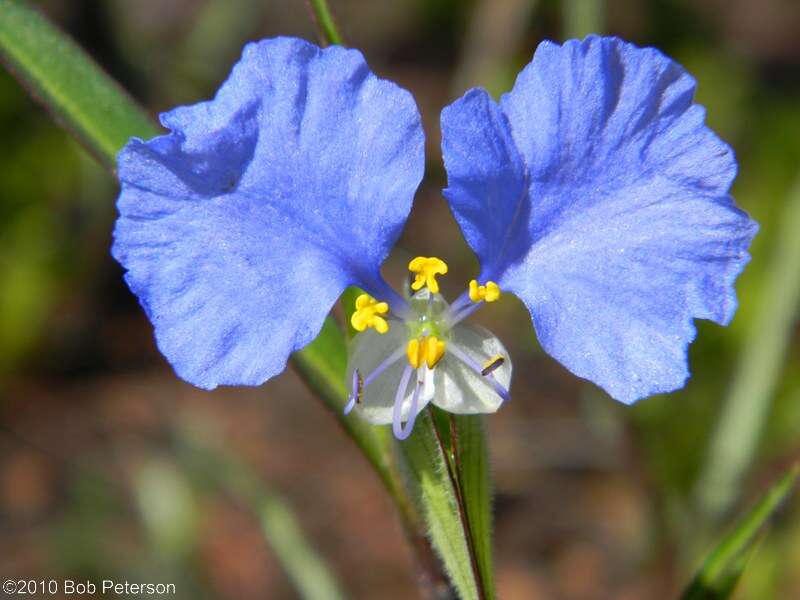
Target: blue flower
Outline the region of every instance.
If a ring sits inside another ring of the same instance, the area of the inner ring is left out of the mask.
[[[408,264],[414,281],[399,295],[381,278],[380,267],[402,230],[424,167],[424,140],[416,105],[408,92],[371,74],[359,52],[283,38],[250,44],[213,100],[167,112],[160,118],[171,133],[146,142],[133,138],[118,156],[121,189],[113,252],[155,329],[158,346],[182,378],[207,390],[221,384],[256,385],[283,371],[289,354],[311,342],[345,286],[362,287],[351,322],[357,330],[348,362],[349,406],[372,423],[392,423],[397,438],[409,436],[416,416],[429,402],[455,413],[493,412],[508,398],[512,367],[504,346],[489,332],[463,322],[478,308],[512,291],[528,305],[541,345],[566,366],[625,402],[682,386],[687,376],[686,346],[694,338],[694,317],[728,323],[735,309],[733,281],[748,259],[746,251],[757,226],[735,207],[727,191],[736,172],[732,152],[703,123],[703,109],[693,104],[694,81],[677,65],[653,49],[639,49],[615,39],[592,37],[560,46],[544,42],[512,90],[496,104],[484,91],[474,89],[442,112],[443,150],[449,183],[445,194],[468,242],[481,260],[481,273],[451,305],[440,296],[437,278],[447,273],[447,265],[436,257],[417,257]]]
[[[695,317],[727,325],[737,308],[733,282],[750,258],[747,250],[758,226],[733,204],[729,189],[737,171],[732,150],[704,125],[705,110],[692,102],[696,83],[681,67],[653,48],[641,49],[617,39],[592,37],[562,45],[543,42],[512,88],[497,104],[483,90],[474,89],[443,111],[441,120],[448,187],[444,193],[466,239],[481,260],[481,280],[490,279],[519,297],[528,308],[542,348],[577,375],[597,383],[616,399],[628,404],[647,395],[679,389],[688,378],[687,345],[695,338]]]
[[[424,138],[415,101],[408,92],[371,74],[360,52],[336,47],[323,50],[298,39],[279,38],[246,45],[242,58],[213,100],[162,114],[161,121],[172,133],[146,142],[134,138],[119,154],[119,216],[114,233],[113,255],[127,270],[126,279],[154,325],[158,346],[181,378],[208,390],[221,384],[257,385],[284,370],[288,355],[315,339],[329,310],[346,287],[355,284],[398,305],[402,303],[382,279],[378,270],[401,232],[424,169]]]

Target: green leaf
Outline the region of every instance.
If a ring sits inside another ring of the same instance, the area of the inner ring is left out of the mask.
[[[448,417],[426,410],[418,416],[411,436],[403,442],[398,442],[400,450],[405,460],[417,503],[425,519],[432,544],[442,561],[449,578],[462,600],[475,600],[491,597],[486,591],[472,546],[467,511],[460,496],[458,477],[458,471],[454,469],[453,457],[448,449],[450,437],[446,432],[440,432],[434,421],[434,413],[440,422]]]
[[[712,551],[705,560],[700,569],[682,596],[682,600],[720,600],[730,597],[747,563],[748,559],[754,551],[759,534],[784,500],[786,500],[793,490],[800,471],[800,464],[796,464],[776,483],[771,487],[757,504],[740,520],[736,526]]]
[[[492,500],[493,494],[483,417],[479,415],[449,415],[455,429],[453,448],[461,492],[466,512],[474,554],[483,584],[486,598],[494,598],[492,546]]]
[[[0,0],[0,59],[27,90],[107,168],[114,169],[116,154],[131,136],[151,137],[157,134],[158,130],[146,113],[73,42],[38,13],[20,0]]]

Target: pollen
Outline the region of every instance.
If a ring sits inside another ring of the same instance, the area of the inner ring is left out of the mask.
[[[411,285],[412,290],[419,291],[423,286],[427,286],[431,293],[435,294],[439,293],[439,286],[436,277],[447,273],[448,269],[447,264],[439,258],[433,257],[424,257],[418,256],[411,261],[408,266],[409,270],[416,275],[415,279]]]
[[[430,370],[440,361],[444,354],[445,350],[445,342],[440,340],[435,336],[424,336],[420,338],[414,338],[409,341],[407,347],[406,352],[409,363],[415,370],[425,363]]]
[[[351,317],[351,324],[353,328],[360,332],[364,331],[368,328],[374,328],[378,333],[383,334],[389,330],[389,325],[385,318],[379,315],[387,314],[389,307],[386,302],[380,302],[368,294],[362,294],[357,297],[355,305],[356,310]]]
[[[487,281],[485,285],[479,285],[477,280],[472,279],[469,284],[469,297],[471,301],[476,303],[481,301],[490,302],[496,301],[501,295],[501,291],[498,285],[492,281]]]

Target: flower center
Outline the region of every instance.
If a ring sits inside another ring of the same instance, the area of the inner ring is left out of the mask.
[[[447,272],[447,265],[438,258],[416,257],[409,265],[409,269],[413,274],[417,268],[423,275],[418,274],[415,282],[411,284],[412,291],[421,277],[428,277],[427,289],[419,289],[409,301],[415,318],[406,320],[409,336],[406,353],[410,366],[416,370],[427,364],[427,369],[433,369],[445,353],[446,343],[449,338],[450,326],[448,319],[449,305],[432,287],[432,282],[439,289],[434,276]]]
[[[416,257],[408,265],[415,277],[410,286],[414,294],[405,301],[397,294],[384,289],[377,294],[392,298],[392,306],[367,294],[358,297],[351,323],[360,333],[371,327],[379,336],[369,333],[356,335],[350,366],[350,396],[344,411],[346,415],[358,404],[373,423],[391,423],[395,437],[402,440],[407,438],[420,411],[430,402],[457,413],[492,412],[507,398],[511,367],[502,344],[487,331],[459,324],[482,305],[499,299],[501,291],[496,282],[471,280],[468,288],[450,305],[440,294],[436,276],[446,274],[449,267],[437,257]],[[364,396],[370,393],[371,401]]]
[[[447,317],[449,313],[449,304],[438,294],[433,293],[426,289],[418,292],[412,296],[409,302],[413,316],[404,322],[408,329],[410,338],[420,338],[426,336],[434,336],[445,341],[448,337],[450,326]]]

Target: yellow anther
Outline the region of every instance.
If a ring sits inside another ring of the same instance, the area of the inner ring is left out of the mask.
[[[422,338],[418,338],[411,339],[408,343],[406,351],[407,357],[411,366],[416,369],[425,363],[431,370],[440,361],[444,354],[445,350],[445,342],[441,341],[435,336],[423,336]]]
[[[374,298],[366,294],[362,294],[357,297],[355,306],[356,310],[351,317],[351,323],[354,329],[360,332],[372,327],[380,334],[384,334],[389,330],[389,326],[386,320],[379,315],[387,313],[389,309],[387,302],[379,302]]]
[[[439,286],[435,276],[447,274],[448,268],[446,263],[440,259],[435,257],[422,257],[420,256],[413,259],[408,266],[409,270],[416,275],[414,282],[411,285],[412,290],[417,291],[426,285],[431,293],[435,294],[439,292]]]
[[[469,284],[469,294],[470,300],[477,303],[481,301],[490,302],[496,301],[501,295],[501,291],[498,285],[492,281],[487,281],[485,285],[479,285],[477,281],[473,279]]]
[[[481,376],[487,376],[496,370],[505,363],[505,357],[501,355],[497,354],[492,357],[486,361],[483,365],[481,372]]]
[[[417,369],[420,364],[420,344],[418,339],[414,338],[409,340],[406,351],[407,356],[409,363],[413,368]]]

